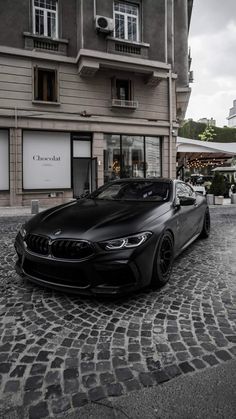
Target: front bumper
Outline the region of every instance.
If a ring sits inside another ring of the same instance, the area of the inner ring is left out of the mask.
[[[56,259],[42,256],[31,252],[28,250],[20,234],[18,235],[15,242],[15,247],[18,257],[16,264],[16,269],[17,273],[28,278],[31,281],[40,285],[54,289],[73,293],[89,295],[97,294],[108,295],[126,294],[144,287],[150,283],[152,274],[152,248],[154,245],[151,240],[139,249],[118,251],[102,251],[91,258],[86,260],[77,261]]]

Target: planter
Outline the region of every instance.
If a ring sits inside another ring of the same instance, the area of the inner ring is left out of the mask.
[[[233,193],[231,196],[231,204],[236,204],[236,193]]]
[[[206,198],[207,196],[207,201],[208,205],[214,205],[214,195],[212,194],[207,194]]]
[[[223,205],[224,197],[222,196],[216,196],[214,197],[215,205]]]

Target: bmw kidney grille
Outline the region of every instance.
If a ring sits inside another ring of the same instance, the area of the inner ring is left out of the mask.
[[[90,257],[94,254],[94,248],[92,244],[88,242],[81,240],[58,239],[51,241],[48,237],[32,234],[27,234],[25,241],[28,249],[34,253],[45,256],[51,256],[55,258],[62,259],[84,259]]]

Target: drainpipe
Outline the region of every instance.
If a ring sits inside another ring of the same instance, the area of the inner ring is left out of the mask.
[[[168,9],[167,0],[165,0],[165,61],[167,64],[168,60]]]
[[[81,47],[83,50],[84,46],[84,23],[83,8],[83,0],[81,0]]]
[[[169,178],[172,178],[172,157],[173,149],[172,151],[173,135],[173,109],[172,82],[172,70],[169,70],[168,75],[168,81],[169,87],[168,85],[169,95],[169,163],[168,172]]]
[[[94,20],[97,14],[97,9],[96,0],[94,0]]]

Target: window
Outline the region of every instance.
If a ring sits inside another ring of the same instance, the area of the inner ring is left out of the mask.
[[[35,67],[34,72],[34,100],[49,102],[57,102],[57,75],[56,70],[46,69]]]
[[[176,188],[176,194],[178,197],[182,196],[186,197],[190,197],[194,196],[194,192],[192,188],[189,186],[183,183],[177,183]]]
[[[134,135],[124,135],[106,134],[104,140],[104,183],[114,179],[134,177],[138,178],[159,177],[161,176],[161,141],[160,137],[146,137]]]
[[[40,35],[53,38],[57,38],[58,37],[57,10],[57,0],[33,0],[33,16],[34,34]]]
[[[131,80],[123,79],[118,79],[114,78],[112,78],[112,107],[126,108],[135,109],[138,107],[138,102],[133,100],[133,84]]]
[[[116,99],[123,100],[125,101],[132,100],[131,93],[131,81],[129,80],[123,80],[117,79],[116,82]]]
[[[116,1],[114,5],[115,32],[115,37],[121,39],[137,42],[139,41],[139,10],[138,5],[124,2]]]

